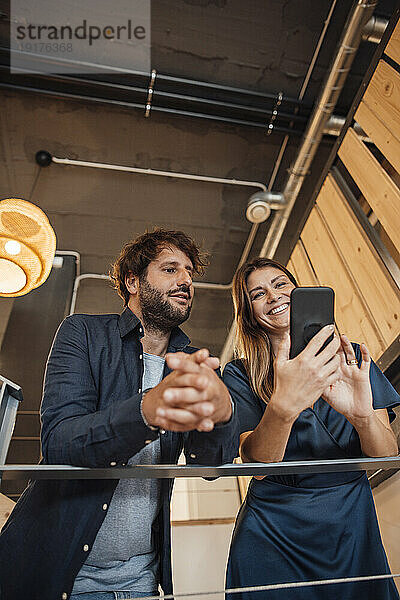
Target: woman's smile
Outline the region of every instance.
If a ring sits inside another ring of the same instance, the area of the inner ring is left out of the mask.
[[[279,314],[285,311],[289,308],[289,303],[284,303],[277,307],[275,307],[267,312],[267,314],[272,315]]]

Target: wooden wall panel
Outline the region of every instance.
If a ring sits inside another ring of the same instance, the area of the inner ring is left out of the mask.
[[[347,132],[339,149],[338,154],[384,228],[396,247],[400,249],[400,190],[351,127]]]
[[[328,285],[336,291],[335,306],[335,319],[341,333],[345,333],[352,341],[366,343],[373,358],[377,359],[386,348],[378,337],[366,311],[363,303],[358,294],[358,290],[336,250],[335,245],[323,220],[314,208],[303,230],[302,239],[320,281],[320,285]]]
[[[15,502],[6,496],[0,493],[0,528],[2,528],[5,523],[10,515],[15,505]]]
[[[370,109],[368,105],[363,102],[361,102],[355,114],[355,119],[395,169],[400,173],[400,139],[395,136],[392,131],[388,129],[375,113]]]
[[[396,137],[400,138],[400,74],[385,61],[381,60],[378,65],[362,99],[369,107],[392,132]]]
[[[345,263],[348,271],[353,277],[353,282],[357,287],[358,293],[364,301],[370,313],[369,320],[375,325],[377,337],[381,339],[384,347],[388,347],[394,340],[400,328],[400,296],[397,288],[371,243],[359,224],[354,214],[348,205],[346,200],[332,176],[328,176],[317,199],[317,205],[324,219],[326,225],[334,236],[334,242],[337,246],[338,252]],[[340,288],[336,291],[340,293]]]
[[[340,331],[347,334],[353,341],[365,341],[373,358],[378,359],[396,339],[400,329],[400,297],[399,290],[365,232],[361,226],[334,178],[328,175],[321,189],[315,205],[306,223],[288,264],[301,285],[327,285],[332,287],[336,294],[336,322]],[[338,155],[373,211],[381,226],[381,239],[386,238],[386,246],[392,249],[392,256],[400,250],[400,186],[396,178],[400,171],[400,73],[382,58],[377,66],[354,117],[386,159],[387,171],[360,139],[352,128],[348,129],[339,149]],[[384,53],[400,65],[400,24],[399,20]]]
[[[286,265],[286,266],[293,275],[295,275],[295,271],[294,266],[290,258],[289,260]]]
[[[302,244],[300,240],[294,250],[291,256],[290,263],[291,261],[292,269],[288,267],[294,274],[299,285],[304,286],[318,286],[319,284],[317,279],[315,276]]]
[[[385,53],[392,58],[395,62],[400,63],[400,22],[399,20],[385,49]]]

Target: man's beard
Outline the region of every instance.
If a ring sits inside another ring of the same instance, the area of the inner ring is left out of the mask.
[[[191,306],[188,302],[187,306],[180,309],[171,305],[169,301],[163,297],[163,293],[148,283],[147,278],[140,278],[139,297],[144,325],[146,329],[159,331],[165,333],[170,332],[174,327],[178,326],[188,319],[191,311]],[[188,294],[190,300],[191,291],[189,287],[185,285],[178,289]],[[176,293],[178,290],[172,290]]]

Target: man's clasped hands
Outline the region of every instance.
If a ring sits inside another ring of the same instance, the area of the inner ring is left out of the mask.
[[[165,355],[166,362],[172,372],[163,379],[158,385],[147,392],[143,397],[142,410],[147,422],[151,425],[167,430],[179,432],[194,430],[206,432],[212,430],[215,424],[229,421],[232,413],[232,407],[229,392],[215,371],[219,366],[219,358],[211,357],[207,349],[201,349],[192,354],[180,352]]]

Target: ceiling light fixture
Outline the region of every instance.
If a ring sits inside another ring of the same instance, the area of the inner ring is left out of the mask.
[[[266,192],[260,191],[252,195],[249,200],[246,212],[246,218],[252,223],[260,223],[266,221],[270,215],[271,210],[282,210],[286,205],[285,199],[282,193],[267,191]]]
[[[33,289],[40,286],[47,278],[51,270],[56,248],[56,236],[44,212],[34,204],[18,198],[10,198],[0,201],[0,297],[12,297],[25,295]]]

